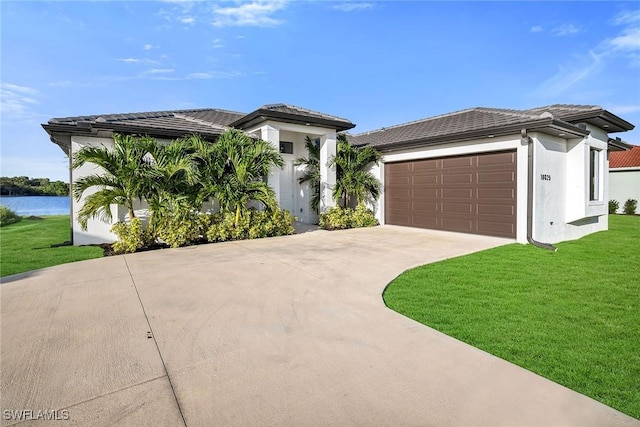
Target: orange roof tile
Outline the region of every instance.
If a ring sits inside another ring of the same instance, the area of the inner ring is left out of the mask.
[[[625,151],[621,151],[611,152],[609,155],[609,169],[616,168],[640,167],[640,146],[633,146],[633,148],[629,150]]]

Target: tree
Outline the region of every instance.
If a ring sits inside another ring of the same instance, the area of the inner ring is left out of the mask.
[[[380,184],[377,178],[370,172],[366,170],[367,166],[372,163],[378,164],[381,154],[371,146],[363,146],[359,147],[351,145],[344,134],[338,134],[336,155],[330,159],[329,166],[336,168],[336,183],[333,189],[332,195],[335,201],[339,203],[341,199],[343,207],[349,207],[351,199],[355,197],[358,204],[362,204],[369,199],[378,200],[380,193]]]
[[[294,164],[297,166],[304,166],[305,169],[302,175],[298,179],[299,184],[308,183],[311,192],[309,204],[312,210],[318,215],[319,212],[321,196],[320,187],[321,182],[320,169],[320,148],[307,136],[304,143],[308,153],[308,158],[300,158],[296,159]]]
[[[135,199],[141,200],[150,192],[152,184],[157,175],[152,164],[150,153],[155,149],[157,144],[154,139],[146,137],[136,137],[129,135],[114,134],[114,145],[112,149],[103,146],[99,147],[84,147],[74,154],[72,168],[77,169],[88,163],[92,163],[102,169],[103,173],[99,173],[88,175],[77,180],[73,186],[73,195],[78,202],[87,190],[97,186],[99,190],[86,196],[82,207],[78,215],[78,220],[82,228],[86,231],[88,219],[99,217],[103,220],[112,221],[111,204],[117,204],[125,207],[128,211],[130,219],[135,218],[133,207]]]
[[[210,180],[203,188],[207,195],[215,197],[219,200],[221,211],[234,212],[236,227],[242,215],[247,211],[249,202],[256,201],[262,204],[268,212],[277,208],[276,196],[274,190],[264,181],[271,173],[274,167],[282,168],[284,161],[279,151],[268,142],[261,140],[255,140],[240,130],[230,129],[221,135],[217,141],[208,152],[206,161],[207,169],[206,179]]]

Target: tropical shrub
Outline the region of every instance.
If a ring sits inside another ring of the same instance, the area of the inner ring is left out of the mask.
[[[636,211],[637,207],[637,203],[638,203],[636,199],[631,199],[630,197],[625,203],[623,208],[623,212],[628,215],[634,215]]]
[[[237,223],[235,214],[230,212],[213,214],[211,224],[206,234],[207,238],[210,242],[219,242],[233,240],[251,239],[287,235],[294,234],[295,230],[293,226],[295,219],[288,210],[283,210],[277,209],[271,212],[251,209],[243,215]]]
[[[142,223],[139,218],[132,218],[129,223],[119,222],[112,226],[111,231],[118,236],[118,240],[112,245],[114,252],[119,253],[132,253],[144,247],[150,243],[152,239],[149,236],[143,229]]]
[[[197,243],[206,239],[206,233],[211,223],[211,215],[190,210],[179,213],[175,216],[167,216],[158,224],[157,233],[157,237],[162,241],[174,248],[185,246]]]
[[[350,207],[352,198],[359,204],[372,200],[378,200],[380,193],[380,184],[378,180],[367,168],[372,163],[378,164],[381,154],[371,146],[363,146],[359,147],[351,145],[344,134],[339,134],[337,138],[337,148],[336,155],[330,159],[329,165],[336,168],[336,183],[333,187],[332,195],[334,200],[345,208]]]
[[[320,227],[326,230],[335,230],[352,228],[369,227],[380,225],[372,211],[366,208],[363,204],[359,204],[355,209],[345,208],[339,206],[335,206],[329,209],[324,213],[319,216],[319,223]]]
[[[358,204],[352,214],[352,227],[356,228],[365,227],[371,227],[379,225],[379,223],[374,214],[372,210],[368,209],[364,204]]]
[[[305,146],[308,154],[308,158],[299,158],[294,162],[295,166],[304,166],[304,172],[298,179],[299,184],[303,184],[308,183],[310,190],[310,198],[309,203],[311,210],[317,214],[319,213],[321,195],[320,190],[321,179],[320,172],[320,148],[311,140],[309,136],[306,136],[305,141]]]
[[[77,180],[73,185],[73,195],[78,202],[87,190],[94,187],[98,187],[98,191],[92,193],[85,197],[83,206],[78,214],[78,220],[83,230],[87,230],[87,223],[89,219],[97,217],[105,221],[112,221],[111,204],[117,204],[123,206],[128,210],[130,220],[135,218],[134,207],[134,201],[142,198],[150,192],[150,188],[156,176],[150,155],[157,143],[154,139],[146,137],[136,137],[129,135],[113,134],[114,144],[112,149],[105,147],[84,147],[73,156],[72,169],[78,169],[86,163],[92,163],[102,169],[102,173],[88,175]]]
[[[6,206],[4,205],[0,205],[0,227],[15,223],[21,221],[22,217],[18,215]]]
[[[608,203],[608,213],[611,214],[615,214],[619,208],[620,205],[618,201],[616,200],[610,200]]]

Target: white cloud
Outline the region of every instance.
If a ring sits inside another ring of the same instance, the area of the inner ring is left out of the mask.
[[[565,36],[575,34],[581,31],[580,30],[579,28],[570,23],[568,24],[564,24],[554,28],[551,30],[551,34],[555,35],[556,36]]]
[[[32,117],[34,114],[31,110],[31,108],[39,103],[37,96],[39,95],[39,91],[33,88],[7,83],[2,83],[0,86],[0,112],[4,115],[14,118],[21,119]]]
[[[358,1],[349,1],[351,2],[346,2],[338,4],[333,6],[333,10],[334,9],[346,12],[356,11],[360,11],[370,9],[374,7],[373,3],[362,2]]]
[[[168,68],[164,68],[160,69],[156,68],[157,69],[150,69],[145,72],[145,73],[150,74],[161,74],[172,73],[176,70]]]
[[[215,48],[221,48],[225,47],[225,46],[220,38],[217,38],[212,41],[212,47]]]
[[[232,26],[257,26],[264,27],[280,25],[283,22],[270,16],[284,8],[287,3],[283,0],[255,0],[249,3],[244,3],[235,7],[221,7],[217,6],[213,8],[214,18],[212,24],[217,27]]]
[[[615,49],[628,50],[640,50],[640,27],[638,28],[631,28],[623,30],[623,32],[616,37],[611,40],[610,43]]]
[[[227,79],[242,76],[242,73],[235,71],[210,71],[206,72],[195,72],[189,73],[183,76],[167,76],[159,75],[153,78],[157,80],[177,81],[190,80],[198,80],[221,79]]]
[[[640,22],[640,10],[633,11],[625,11],[618,14],[614,19],[614,24],[617,25],[634,24],[632,23]]]
[[[47,84],[51,87],[67,87],[72,85],[73,83],[73,82],[69,80],[64,80],[66,81],[61,81],[51,82]]]
[[[142,62],[142,60],[137,58],[118,58],[117,60],[122,62],[129,63],[138,63]]]
[[[582,58],[575,56],[569,65],[564,65],[559,67],[559,71],[554,76],[547,80],[535,91],[538,95],[542,95],[546,97],[558,95],[564,93],[577,84],[596,74],[600,71],[604,63],[603,59],[605,55],[590,51],[588,55]]]
[[[195,18],[191,16],[185,16],[180,19],[180,22],[184,24],[191,25],[195,23]]]
[[[147,50],[145,51],[151,50],[155,48],[156,48],[158,47],[151,44],[146,44],[143,46],[143,50]]]
[[[540,25],[536,25],[530,28],[530,32],[534,33],[541,32],[545,29]]]

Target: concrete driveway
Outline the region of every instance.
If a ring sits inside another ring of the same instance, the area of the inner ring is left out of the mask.
[[[156,426],[271,425],[515,425],[638,426],[639,422],[597,402],[401,316],[385,307],[380,294],[388,283],[407,268],[508,243],[504,239],[387,226],[338,232],[317,231],[287,237],[210,245],[105,258],[55,267],[5,279],[2,286],[1,365],[2,425],[12,425],[25,418],[60,418],[53,425],[152,425]],[[50,424],[39,420],[19,424],[41,426]]]

